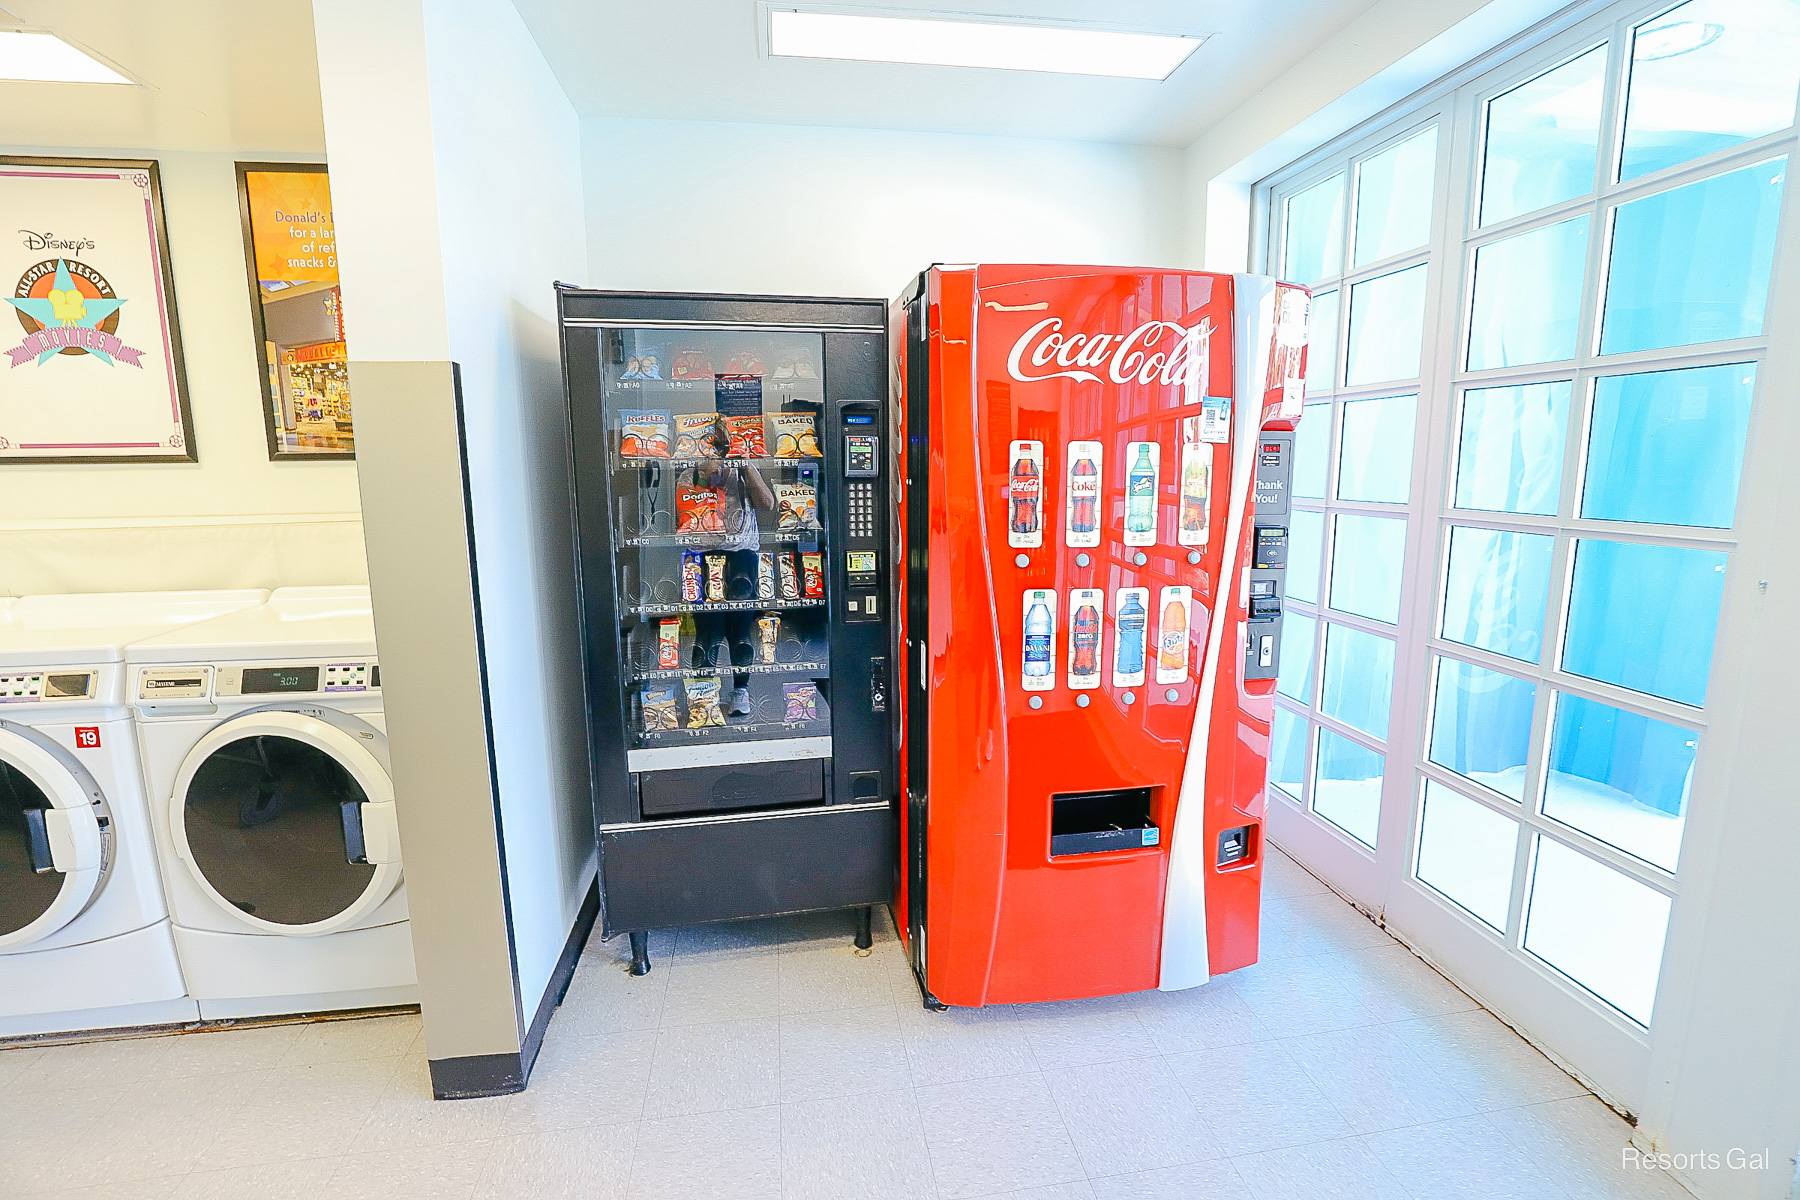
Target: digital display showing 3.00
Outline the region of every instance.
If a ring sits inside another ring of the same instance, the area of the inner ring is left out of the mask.
[[[309,692],[318,690],[319,670],[317,666],[304,667],[281,667],[245,668],[243,672],[241,691],[244,695],[264,693]]]

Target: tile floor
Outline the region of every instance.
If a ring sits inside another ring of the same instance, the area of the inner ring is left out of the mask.
[[[631,979],[623,939],[590,945],[525,1094],[488,1100],[432,1103],[417,1017],[393,1017],[0,1052],[0,1196],[12,1200],[326,1200],[501,1197],[600,1200],[974,1200],[1209,1200],[1375,1200],[1677,1200],[1688,1195],[1665,1177],[1619,1168],[1628,1127],[1576,1083],[1288,860],[1276,856],[1268,871],[1263,963],[1190,992],[943,1014],[924,1012],[890,929],[867,960],[853,956],[846,913],[677,931],[653,937],[654,972]]]

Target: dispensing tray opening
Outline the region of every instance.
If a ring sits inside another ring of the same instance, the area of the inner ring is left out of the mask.
[[[1100,791],[1054,794],[1050,797],[1052,809],[1050,852],[1052,858],[1135,849],[1159,845],[1160,831],[1151,818],[1154,787],[1136,787]]]

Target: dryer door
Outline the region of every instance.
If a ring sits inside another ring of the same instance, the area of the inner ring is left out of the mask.
[[[348,715],[263,709],[233,717],[208,732],[189,753],[176,776],[169,823],[177,854],[209,895],[251,927],[266,932],[308,937],[353,927],[391,895],[401,878],[392,784],[380,753],[386,743],[378,731]]]
[[[0,722],[0,953],[26,947],[63,927],[83,912],[97,895],[111,860],[112,827],[103,797],[93,779],[72,758],[42,736],[24,728]]]

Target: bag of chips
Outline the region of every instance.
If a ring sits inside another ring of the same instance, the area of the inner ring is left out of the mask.
[[[718,441],[719,419],[716,413],[687,413],[674,416],[675,434],[674,456],[680,458],[721,458]]]
[[[815,429],[815,419],[812,413],[776,413],[769,418],[774,440],[774,458],[816,458],[822,456]]]
[[[778,529],[784,531],[816,528],[818,522],[816,491],[813,485],[804,483],[775,484],[774,491],[777,504]]]
[[[713,369],[709,357],[701,350],[684,350],[676,353],[670,366],[670,378],[676,380],[688,380],[713,377]]]
[[[818,718],[819,694],[816,685],[810,682],[783,684],[783,693],[785,704],[785,721],[790,722],[812,721]]]
[[[621,429],[620,455],[627,458],[670,458],[669,410],[650,410],[620,409]]]
[[[646,732],[678,729],[680,724],[676,706],[675,686],[670,683],[645,684],[641,692],[641,703],[643,728]]]
[[[768,458],[764,433],[763,418],[759,416],[728,417],[724,418],[728,441],[727,457],[736,458]]]
[[[695,728],[726,725],[726,721],[720,703],[720,681],[715,678],[692,678],[684,681],[688,713],[687,728]]]
[[[677,534],[723,533],[725,529],[723,509],[725,497],[720,490],[689,482],[678,484],[676,490]]]

